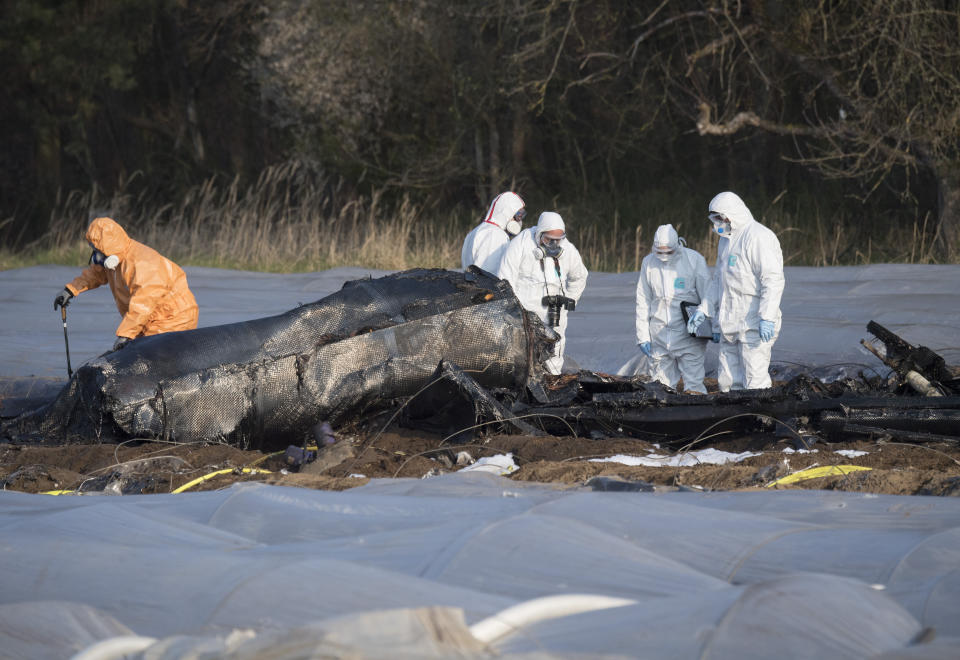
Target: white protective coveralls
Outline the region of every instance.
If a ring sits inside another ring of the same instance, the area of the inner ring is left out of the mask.
[[[507,225],[519,210],[524,208],[525,204],[518,194],[512,192],[503,192],[492,201],[484,220],[467,235],[464,241],[461,254],[462,267],[465,271],[470,265],[475,265],[492,274],[497,273],[502,256],[510,240],[510,236],[506,231]]]
[[[680,308],[680,302],[691,302],[699,305],[705,296],[711,278],[704,257],[699,253],[682,245],[674,227],[669,224],[658,227],[653,245],[667,245],[674,251],[665,262],[654,253],[648,254],[642,263],[636,291],[636,333],[638,345],[651,342],[650,377],[674,388],[682,375],[685,390],[707,393],[704,384],[704,362],[707,340],[690,336]]]
[[[555,258],[545,256],[538,248],[543,232],[566,229],[560,214],[545,211],[540,216],[536,226],[523,231],[510,242],[504,254],[497,274],[499,278],[507,280],[524,308],[537,314],[546,325],[548,308],[541,302],[543,297],[549,295],[563,295],[578,302],[585,288],[588,272],[576,247],[565,238],[561,241],[562,252]],[[564,351],[568,311],[563,309],[560,316],[559,326],[552,329],[561,337],[556,345],[554,355],[544,365],[551,374],[561,374]]]
[[[774,232],[756,221],[742,199],[733,192],[722,192],[714,197],[709,204],[709,212],[721,214],[731,223],[731,236],[720,238],[716,265],[707,295],[699,310],[713,319],[713,331],[721,334],[718,366],[718,383],[721,391],[766,388],[772,385],[769,370],[771,352],[781,327],[780,303],[785,284],[782,253],[779,241]],[[761,320],[773,322],[776,328],[771,340],[762,342],[758,329]]]

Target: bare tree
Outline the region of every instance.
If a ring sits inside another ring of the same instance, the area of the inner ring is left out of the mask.
[[[797,137],[797,161],[817,167],[826,177],[858,179],[865,195],[890,182],[895,171],[921,172],[934,178],[938,188],[938,235],[946,256],[957,255],[960,231],[960,13],[955,2],[932,2],[928,0],[840,0],[832,2],[802,3],[789,9],[778,3],[750,2],[710,3],[695,29],[706,41],[685,53],[686,67],[682,78],[675,73],[670,81],[686,91],[695,105],[694,122],[700,135],[729,135],[749,128]],[[899,177],[908,187],[911,177]]]
[[[617,81],[632,80],[647,93],[646,112],[656,108],[656,99],[668,102],[671,122],[685,121],[702,136],[726,136],[753,131],[793,137],[795,161],[817,169],[824,177],[855,180],[864,199],[882,186],[893,187],[906,198],[914,193],[917,174],[934,179],[938,190],[937,236],[947,259],[957,256],[960,239],[960,11],[955,0],[825,0],[807,3],[787,3],[762,0],[652,0],[610,10],[606,31],[583,31],[583,17],[573,22],[572,31],[554,23],[549,38],[534,45],[557,56],[525,84],[544,95],[550,84],[564,89],[593,88],[610,98]],[[556,69],[565,56],[577,58],[577,69],[563,77]]]

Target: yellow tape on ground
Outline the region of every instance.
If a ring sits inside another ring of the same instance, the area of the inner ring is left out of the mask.
[[[193,480],[172,491],[172,493],[180,493],[185,491],[200,483],[219,475],[234,472],[237,468],[228,468],[213,472]],[[247,468],[242,468],[240,471],[245,474],[272,473],[268,470]]]
[[[852,472],[870,470],[873,468],[853,465],[835,465],[829,466],[814,467],[796,472],[781,478],[767,485],[769,487],[797,482],[810,479],[834,475],[845,475]]]
[[[179,493],[189,489],[196,485],[221,474],[233,472],[238,468],[228,468],[213,472],[191,481],[172,491],[174,493]],[[39,493],[40,494],[56,496],[77,493],[75,490],[52,490]],[[246,467],[239,470],[245,474],[271,473],[271,470],[259,469],[255,469]],[[262,458],[266,459],[276,454],[271,454]]]

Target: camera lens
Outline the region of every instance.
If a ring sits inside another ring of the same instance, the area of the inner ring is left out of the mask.
[[[559,327],[559,322],[560,310],[555,306],[550,306],[548,309],[548,324],[552,327]]]
[[[561,296],[544,296],[541,302],[547,309],[547,317],[546,321],[548,326],[555,327],[559,327],[560,323],[561,310],[564,304],[564,298]]]

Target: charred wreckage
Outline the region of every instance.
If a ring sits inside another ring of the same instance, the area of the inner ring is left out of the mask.
[[[797,446],[854,435],[890,438],[910,442],[960,442],[960,373],[930,348],[912,345],[872,320],[866,328],[874,337],[862,344],[890,368],[889,375],[823,382],[805,375],[768,389],[699,395],[680,393],[640,376],[625,377],[589,372],[551,376],[541,368],[558,336],[519,304],[508,283],[472,267],[466,273],[436,269],[406,271],[379,278],[350,281],[334,294],[273,317],[142,338],[80,366],[62,389],[23,397],[9,391],[0,395],[1,436],[5,442],[55,444],[123,441],[138,438],[184,442],[214,440],[266,451],[316,441],[331,428],[353,425],[381,416],[458,441],[481,432],[594,437],[635,437],[675,446],[689,446],[720,430],[749,433],[763,431],[793,438]]]

